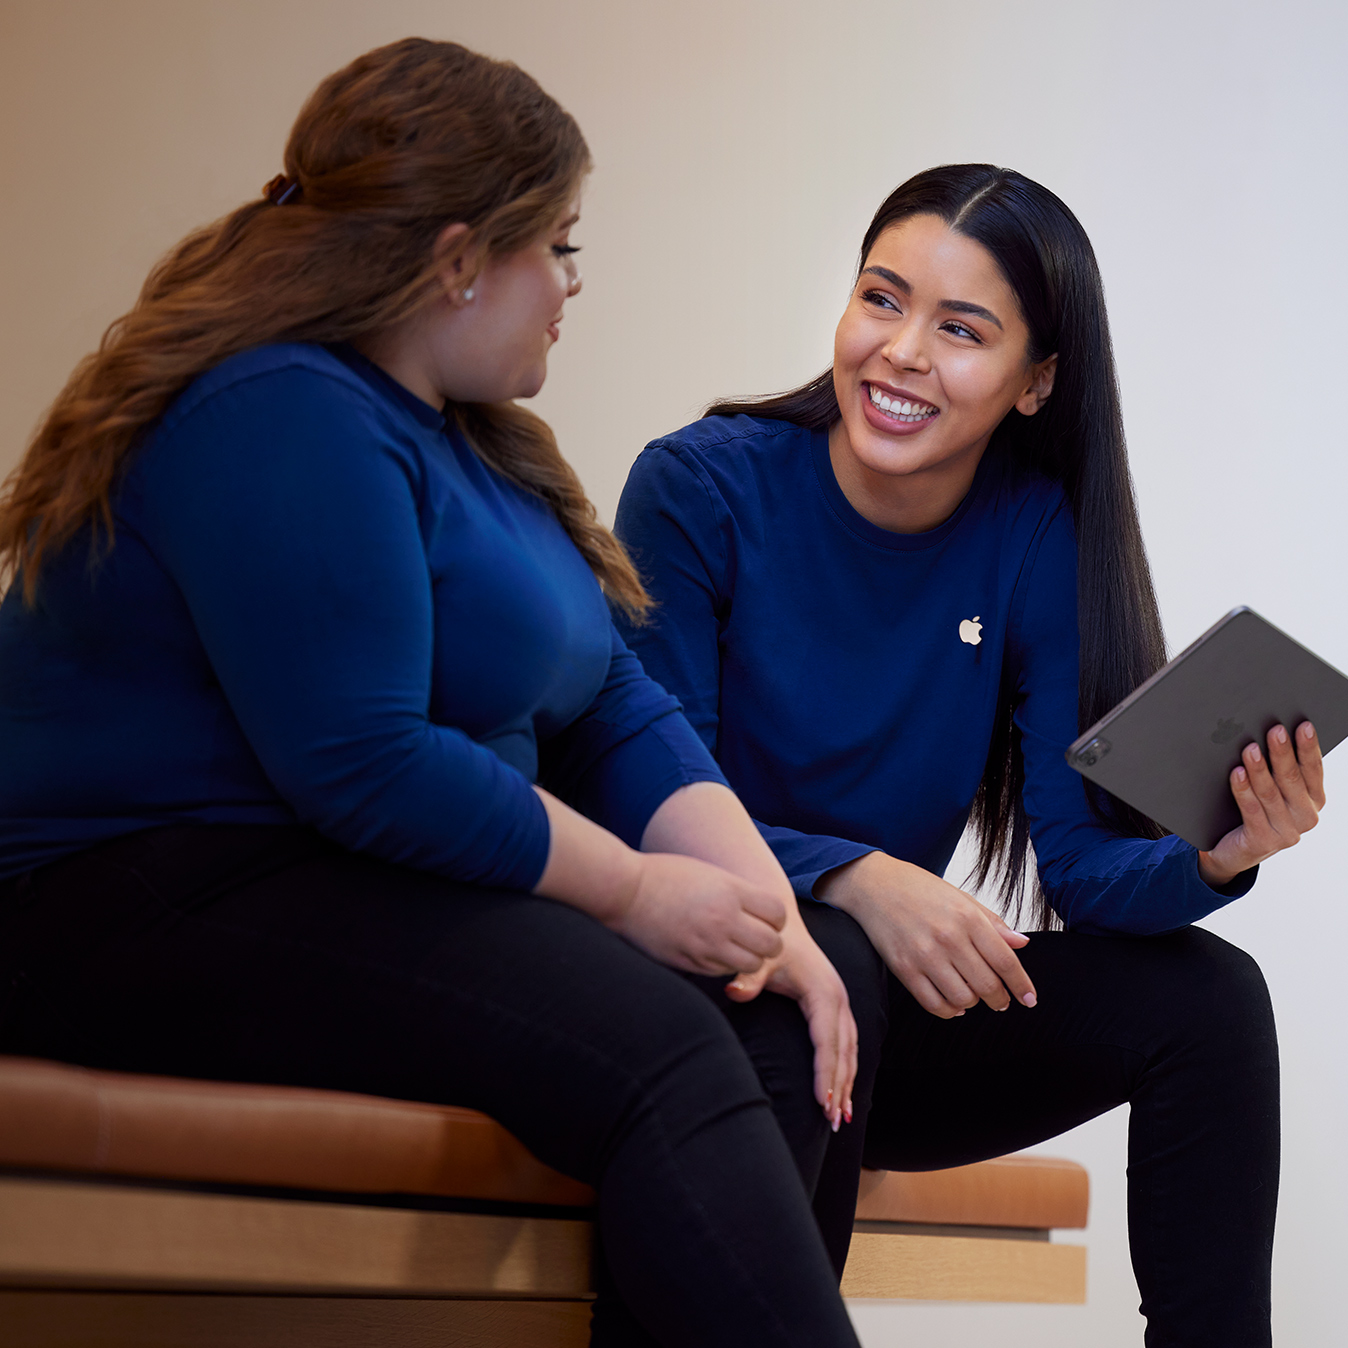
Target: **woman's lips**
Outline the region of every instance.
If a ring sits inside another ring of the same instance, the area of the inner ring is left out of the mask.
[[[864,382],[861,386],[861,396],[864,416],[870,425],[882,433],[891,436],[906,436],[920,432],[935,422],[940,414],[938,410],[933,410],[931,415],[924,416],[917,420],[904,421],[888,414],[873,402],[871,396],[871,386]]]

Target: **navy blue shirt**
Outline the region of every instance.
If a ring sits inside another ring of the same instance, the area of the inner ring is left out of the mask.
[[[490,469],[445,419],[351,349],[279,344],[240,354],[196,379],[151,430],[115,495],[115,545],[93,566],[86,534],[45,565],[33,609],[13,586],[0,609],[0,878],[125,832],[172,823],[309,824],[348,848],[474,883],[530,888],[543,872],[550,838],[546,814],[530,783],[540,781],[635,845],[655,808],[688,781],[725,780],[669,695],[646,677],[613,628],[599,584],[547,505]]]
[[[826,870],[878,849],[941,875],[953,855],[985,767],[1004,667],[1013,684],[1026,777],[1024,799],[1042,884],[1069,929],[1148,934],[1182,927],[1249,889],[1253,871],[1219,893],[1201,880],[1194,847],[1173,836],[1154,841],[1118,837],[1091,814],[1080,777],[1064,762],[1064,749],[1077,736],[1078,652],[1075,538],[1069,508],[1057,484],[1012,470],[994,454],[985,455],[968,495],[949,519],[929,533],[899,534],[874,526],[850,506],[832,471],[826,436],[778,420],[707,418],[649,445],[632,469],[618,512],[618,528],[660,605],[650,625],[624,633],[649,672],[676,695],[803,897]]]

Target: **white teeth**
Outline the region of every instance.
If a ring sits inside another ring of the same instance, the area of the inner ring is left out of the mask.
[[[869,391],[872,403],[894,418],[911,423],[927,419],[936,414],[937,409],[925,403],[892,399],[872,385]]]

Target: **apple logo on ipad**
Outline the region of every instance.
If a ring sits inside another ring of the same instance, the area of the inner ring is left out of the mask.
[[[959,625],[958,633],[961,642],[977,646],[981,641],[981,624],[978,614],[971,620],[962,620]]]
[[[1244,733],[1244,725],[1233,718],[1218,718],[1217,729],[1211,734],[1211,741],[1216,744],[1224,744]]]

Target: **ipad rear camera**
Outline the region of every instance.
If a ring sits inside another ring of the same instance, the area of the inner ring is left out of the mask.
[[[1093,767],[1105,756],[1110,752],[1112,746],[1108,740],[1102,737],[1095,737],[1086,743],[1074,756],[1076,764],[1084,768]]]

